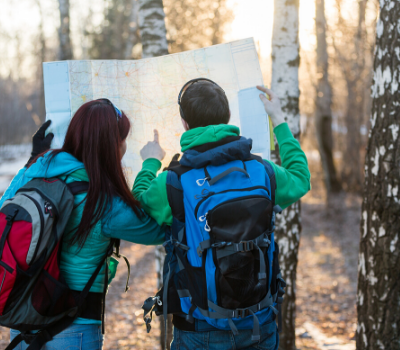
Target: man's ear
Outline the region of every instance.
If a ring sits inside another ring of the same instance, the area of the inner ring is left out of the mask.
[[[181,120],[183,126],[186,132],[187,131],[190,129],[188,124],[182,117]]]

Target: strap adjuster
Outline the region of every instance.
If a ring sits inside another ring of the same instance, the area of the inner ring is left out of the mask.
[[[238,246],[240,252],[246,252],[250,251],[254,249],[254,245],[253,241],[241,241]]]
[[[219,243],[215,243],[211,245],[212,248],[216,248],[219,249],[224,247],[228,245],[230,245],[226,242],[217,242]]]
[[[234,318],[244,318],[251,314],[250,313],[248,309],[238,309],[234,310]]]
[[[13,213],[11,213],[7,214],[6,219],[7,222],[9,223],[13,221],[17,215],[19,210],[17,209],[15,209]]]
[[[201,242],[200,243],[196,250],[199,257],[201,257],[204,251],[209,248],[211,247],[210,240],[206,240]]]
[[[25,333],[20,333],[21,335],[22,340],[26,343],[29,344],[32,342],[39,333],[39,332],[35,334]]]
[[[267,275],[266,273],[258,273],[258,279],[261,280],[266,279]]]
[[[280,276],[278,276],[277,279],[279,280],[280,286],[281,287],[285,288],[287,285],[285,280]]]

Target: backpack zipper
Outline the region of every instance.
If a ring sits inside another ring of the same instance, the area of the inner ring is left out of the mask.
[[[23,193],[31,191],[36,192],[42,197],[49,203],[51,204],[54,216],[59,217],[59,214],[57,209],[53,202],[41,191],[36,188],[25,188],[22,190],[17,191],[17,193],[19,192],[24,195],[26,195]],[[26,196],[28,196],[27,194]]]
[[[213,195],[215,195],[229,192],[240,191],[238,192],[245,191],[250,191],[258,189],[265,189],[270,196],[270,192],[267,187],[263,186],[253,186],[255,187],[251,187],[242,189],[232,189],[226,190],[219,192],[210,192],[198,202],[195,208],[195,216],[197,219],[197,214],[200,206],[204,201]]]
[[[1,292],[4,282],[6,274],[6,270],[4,267],[4,272],[2,280],[0,287],[0,294]]]
[[[6,270],[11,274],[14,272],[14,269],[2,261],[0,261],[0,266],[4,268]]]

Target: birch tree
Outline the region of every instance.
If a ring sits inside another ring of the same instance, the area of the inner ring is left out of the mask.
[[[371,126],[365,163],[365,181],[362,210],[360,250],[358,269],[358,288],[357,301],[358,323],[356,339],[357,349],[380,349],[391,350],[400,349],[400,285],[399,281],[400,271],[400,222],[399,218],[400,208],[400,102],[399,84],[400,80],[400,40],[398,24],[400,20],[400,1],[380,0],[381,9],[376,29],[376,49],[372,90],[372,100]]]
[[[289,0],[285,1],[275,0],[273,5],[275,6],[272,43],[272,74],[271,89],[279,96],[285,119],[294,135],[298,140],[300,135],[299,90],[298,72],[300,59],[299,54],[299,0]],[[300,217],[300,202],[296,202],[285,210],[279,217],[275,236],[280,248],[280,264],[283,276],[287,283],[286,293],[282,307],[283,325],[283,330],[281,334],[280,349],[295,350],[295,292],[296,272],[298,257],[298,251],[301,228]],[[279,152],[274,152],[273,157],[275,162],[280,163]]]
[[[160,56],[168,54],[168,45],[166,36],[165,17],[162,0],[139,0],[139,24],[142,47],[142,58],[147,58]],[[158,289],[162,287],[163,283],[163,268],[165,256],[165,251],[163,247],[156,247],[155,253],[157,277],[157,285]],[[167,344],[167,349],[170,349],[170,344],[172,340],[172,317],[168,315]],[[163,316],[159,316],[161,332],[160,341],[161,348],[164,349],[165,329]]]
[[[60,21],[60,25],[58,33],[59,33],[59,43],[60,47],[59,54],[59,60],[69,60],[73,58],[73,54],[70,36],[70,5],[69,0],[58,0],[59,4]]]
[[[161,56],[168,54],[168,44],[166,36],[165,17],[162,0],[139,0],[139,23],[142,46],[142,57],[145,58]]]
[[[316,0],[316,35],[317,41],[316,52],[317,74],[317,87],[315,113],[315,124],[320,156],[325,179],[325,186],[328,194],[340,191],[341,187],[337,177],[336,169],[333,159],[332,113],[331,109],[332,99],[332,92],[328,77],[328,57],[326,37],[325,1],[325,0]]]

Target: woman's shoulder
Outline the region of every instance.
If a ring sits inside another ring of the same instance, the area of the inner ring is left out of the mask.
[[[84,181],[88,182],[89,180],[87,173],[85,169],[79,169],[69,174],[65,174],[59,177],[61,179],[67,183],[69,183],[79,181]]]

